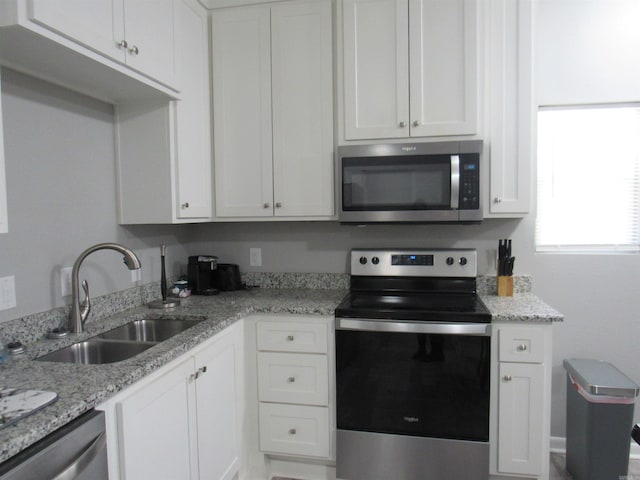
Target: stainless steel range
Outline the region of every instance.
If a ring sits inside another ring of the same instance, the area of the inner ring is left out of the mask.
[[[474,249],[402,250],[354,249],[351,253],[351,290],[336,310],[337,448],[337,478],[343,480],[418,480],[431,479],[486,480],[489,474],[489,409],[490,315],[476,294],[477,255]]]

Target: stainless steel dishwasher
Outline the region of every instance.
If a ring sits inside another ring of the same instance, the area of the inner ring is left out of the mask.
[[[0,465],[0,480],[31,480],[35,479],[60,480],[108,480],[108,475],[104,412],[90,411],[36,443]]]

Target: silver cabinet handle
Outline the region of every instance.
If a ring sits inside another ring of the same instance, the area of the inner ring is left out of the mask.
[[[122,40],[116,43],[116,45],[120,48],[125,48],[125,50],[128,46],[127,40],[123,39]]]
[[[287,378],[288,383],[294,383],[295,381],[295,377],[288,377],[288,380]]]
[[[406,127],[406,123],[404,121],[400,121],[402,122],[399,122],[399,128],[404,128]]]
[[[189,202],[186,202],[184,203],[180,206],[184,209],[190,208],[188,207],[190,206]]]
[[[420,126],[420,122],[417,120],[416,119],[413,123],[413,126],[416,127]]]
[[[502,198],[500,197],[495,197],[494,199],[494,203],[498,204],[502,202]]]
[[[518,351],[522,352],[527,351],[527,346],[526,344],[522,344],[517,346],[517,351]]]
[[[275,206],[276,208],[280,208],[282,207],[282,203],[280,202],[276,202]]]
[[[137,55],[139,54],[139,50],[137,46],[136,47],[135,45],[130,48],[129,49],[129,53],[133,55]]]
[[[288,335],[286,339],[288,341],[292,341],[294,340],[294,336],[292,335]]]
[[[288,433],[291,435],[295,435],[297,432],[295,428],[291,428],[293,429],[290,429]]]
[[[510,375],[506,375],[502,377],[505,382],[509,382],[512,381],[512,376]]]
[[[105,447],[106,441],[104,432],[99,434],[95,439],[84,451],[79,454],[77,458],[60,473],[51,480],[71,480],[77,478],[82,471],[99,455],[101,450]]]
[[[207,366],[202,366],[204,367],[199,368],[197,372],[199,374],[203,374],[207,372]]]
[[[270,204],[268,203],[264,203],[263,206],[264,209],[266,209],[270,207]]]

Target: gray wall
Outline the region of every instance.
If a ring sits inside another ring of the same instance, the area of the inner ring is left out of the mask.
[[[121,227],[117,225],[115,177],[113,107],[95,100],[3,68],[2,73],[2,107],[4,130],[9,233],[0,235],[0,277],[15,275],[17,308],[0,311],[0,321],[16,318],[70,303],[70,298],[61,297],[59,271],[62,266],[72,266],[77,255],[91,245],[107,241],[119,242],[135,250],[142,262],[142,284],[160,278],[160,243],[168,244],[168,274],[178,273],[179,261],[186,257],[189,227]],[[134,286],[130,273],[122,263],[122,257],[112,250],[92,254],[83,265],[81,275],[88,280],[92,297]]]

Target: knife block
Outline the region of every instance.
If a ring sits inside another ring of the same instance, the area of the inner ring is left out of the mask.
[[[514,280],[513,276],[497,276],[497,292],[498,296],[513,296],[513,290]]]

